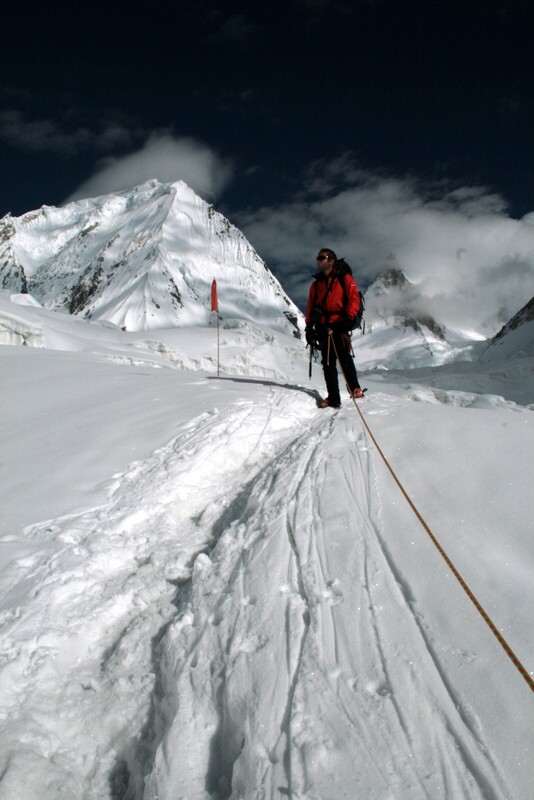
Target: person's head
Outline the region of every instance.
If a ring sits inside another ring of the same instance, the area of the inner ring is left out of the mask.
[[[320,271],[324,274],[329,275],[333,268],[337,259],[336,255],[332,249],[328,248],[321,248],[318,253],[316,260],[317,266]]]

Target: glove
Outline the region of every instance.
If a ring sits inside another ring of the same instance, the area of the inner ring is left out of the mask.
[[[307,324],[305,330],[305,336],[307,344],[311,346],[315,344],[316,338],[315,331],[313,325]]]
[[[353,320],[350,318],[342,318],[330,325],[331,329],[339,334],[351,334],[353,329],[352,324]]]

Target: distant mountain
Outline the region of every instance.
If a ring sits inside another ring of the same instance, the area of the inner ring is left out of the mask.
[[[372,288],[374,294],[379,295],[383,294],[392,289],[398,289],[401,291],[405,291],[413,286],[413,285],[399,268],[390,268],[383,271],[378,275],[370,288]]]
[[[375,320],[387,321],[398,326],[408,327],[424,335],[423,327],[428,329],[433,336],[441,340],[445,340],[445,329],[429,314],[420,309],[420,300],[417,288],[405,275],[399,268],[389,268],[380,273],[365,292],[366,316],[370,321]]]
[[[362,369],[398,369],[440,366],[457,360],[468,361],[473,360],[475,339],[466,332],[447,328],[435,319],[426,308],[418,287],[407,278],[403,271],[394,266],[382,271],[364,293],[365,301],[365,335],[356,337],[357,363]]]
[[[217,279],[220,311],[222,318],[245,319],[300,337],[301,314],[242,233],[182,182],[163,184],[154,180],[132,190],[71,203],[63,208],[45,207],[17,218],[7,214],[0,222],[0,288],[16,293],[30,293],[46,308],[62,310],[94,320],[106,320],[130,331],[209,324],[210,316],[210,289],[213,278]]]
[[[481,356],[482,360],[495,360],[515,358],[527,356],[534,356],[534,296],[505,326],[489,341]]]

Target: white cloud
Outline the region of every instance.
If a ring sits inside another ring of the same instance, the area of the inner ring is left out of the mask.
[[[0,140],[18,149],[33,152],[58,154],[67,158],[79,157],[80,153],[88,154],[94,158],[100,157],[96,172],[69,197],[68,201],[131,188],[154,178],[164,182],[182,179],[201,195],[210,199],[215,198],[232,177],[232,165],[203,143],[192,138],[174,136],[168,128],[150,132],[133,120],[114,110],[104,112],[96,117],[80,106],[72,106],[56,118],[30,119],[25,112],[13,109],[0,110]],[[140,148],[126,155],[116,155],[136,148]]]
[[[201,196],[210,199],[218,196],[232,177],[232,166],[207,146],[191,138],[177,138],[170,135],[152,135],[140,150],[123,157],[108,160],[100,170],[85,182],[68,198],[68,202],[79,199],[125,190],[155,178],[163,182],[183,180]]]
[[[315,254],[320,247],[331,247],[352,266],[356,277],[364,285],[394,262],[418,288],[424,308],[444,324],[475,327],[487,336],[492,334],[534,295],[534,215],[516,221],[508,216],[502,198],[479,187],[464,187],[450,192],[445,185],[423,186],[413,178],[396,179],[357,170],[345,156],[320,168],[316,163],[307,174],[307,184],[298,199],[280,206],[239,214],[235,220],[265,260],[273,267],[286,289],[301,306],[305,303],[311,278],[315,271]],[[333,188],[337,178],[344,188],[336,192]]]

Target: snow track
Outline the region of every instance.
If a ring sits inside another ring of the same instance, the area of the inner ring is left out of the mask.
[[[4,689],[0,795],[3,800],[54,800],[61,798],[92,800],[263,800],[288,797],[292,800],[467,800],[508,798],[478,726],[460,709],[411,600],[410,580],[402,576],[386,544],[389,533],[382,524],[382,488],[360,422],[350,407],[337,413],[317,412],[299,393],[271,388],[264,403],[242,400],[222,412],[205,413],[189,423],[171,443],[117,477],[107,503],[96,510],[34,526],[28,534],[42,545],[39,553],[14,565],[19,582],[33,586],[26,605],[17,605],[17,588],[13,589],[13,612],[3,620],[5,648],[0,675]]]
[[[219,540],[213,552],[197,559],[191,589],[183,600],[180,618],[169,627],[165,643],[166,679],[161,704],[163,738],[147,785],[146,798],[292,798],[296,800],[338,800],[342,798],[497,798],[507,796],[480,739],[460,715],[443,682],[414,614],[381,545],[380,506],[367,444],[348,411],[329,418],[322,416],[301,436],[289,444],[247,488],[248,504]]]
[[[305,423],[298,423],[296,413],[283,416],[278,404],[291,405],[279,390],[260,406],[251,401],[240,401],[228,410],[201,415],[186,426],[174,441],[117,477],[107,504],[81,515],[66,517],[34,526],[27,532],[34,545],[32,557],[17,559],[5,581],[13,586],[3,605],[12,607],[2,618],[3,649],[0,676],[3,688],[0,798],[103,798],[123,796],[128,753],[136,751],[131,742],[143,741],[141,749],[149,752],[147,724],[159,669],[155,663],[159,640],[175,614],[181,584],[188,582],[196,555],[209,548],[234,514],[241,512],[243,475],[252,478]],[[18,605],[25,589],[25,605]]]

